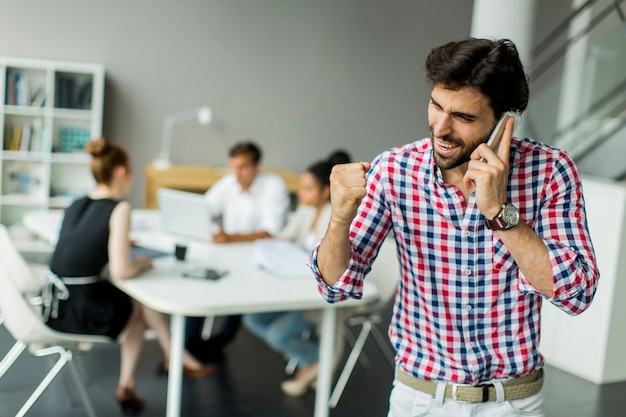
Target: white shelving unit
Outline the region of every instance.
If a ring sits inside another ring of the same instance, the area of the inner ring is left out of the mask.
[[[10,226],[20,227],[22,215],[29,210],[48,208],[65,208],[75,197],[86,194],[94,185],[89,167],[90,157],[82,150],[87,141],[101,135],[102,127],[105,71],[103,65],[9,57],[0,57],[0,135],[1,139],[0,162],[0,223]]]

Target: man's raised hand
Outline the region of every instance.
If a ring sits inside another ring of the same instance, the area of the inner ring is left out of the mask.
[[[355,216],[360,203],[367,193],[366,188],[366,174],[371,165],[369,162],[356,162],[354,163],[340,164],[333,167],[330,178],[331,186],[332,221],[345,225],[349,225]]]

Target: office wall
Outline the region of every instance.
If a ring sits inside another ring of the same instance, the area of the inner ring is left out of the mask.
[[[136,183],[130,202],[140,206],[143,189],[143,165],[158,155],[163,117],[203,104],[212,106],[215,124],[200,127],[191,121],[175,126],[172,159],[180,163],[225,165],[228,147],[241,138],[254,138],[266,150],[265,165],[300,170],[337,147],[345,147],[357,159],[370,160],[380,151],[427,135],[426,106],[429,92],[422,69],[425,56],[434,45],[468,35],[472,2],[462,1],[419,2],[412,0],[385,2],[374,0],[303,0],[111,1],[89,2],[74,0],[0,1],[0,51],[1,55],[103,63],[107,69],[104,133],[130,150],[137,166]]]

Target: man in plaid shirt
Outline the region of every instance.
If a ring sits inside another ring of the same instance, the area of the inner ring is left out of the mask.
[[[498,119],[507,112],[523,113],[528,101],[528,83],[514,43],[507,40],[466,39],[433,49],[426,60],[427,78],[433,87],[428,110],[430,137],[382,153],[372,163],[362,162],[336,166],[331,177],[332,218],[326,235],[311,257],[311,266],[318,280],[320,291],[329,302],[361,297],[363,281],[386,235],[393,229],[401,268],[401,277],[389,331],[390,338],[396,350],[396,377],[390,399],[389,417],[430,416],[543,416],[543,359],[538,351],[541,302],[546,300],[573,316],[585,310],[593,300],[599,275],[587,227],[584,201],[579,175],[572,159],[564,152],[530,139],[512,138],[514,119],[508,118],[490,146],[486,143]]]

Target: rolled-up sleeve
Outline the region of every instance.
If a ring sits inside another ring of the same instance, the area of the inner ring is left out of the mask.
[[[330,304],[350,298],[359,299],[363,296],[363,282],[372,265],[385,238],[390,228],[390,214],[384,197],[383,188],[384,177],[381,173],[385,171],[381,168],[381,156],[373,162],[367,176],[367,193],[361,203],[350,228],[351,255],[347,268],[337,282],[332,286],[327,285],[323,279],[319,269],[318,260],[318,250],[323,241],[317,244],[310,257],[309,265],[318,283],[318,289],[320,293]]]
[[[587,226],[585,205],[580,178],[574,164],[567,154],[562,153],[556,161],[551,179],[544,189],[544,203],[534,225],[535,232],[543,239],[549,254],[553,273],[553,296],[547,299],[556,306],[571,315],[580,314],[588,308],[596,292],[599,276],[595,255]],[[520,272],[518,288],[521,292],[541,295]]]

